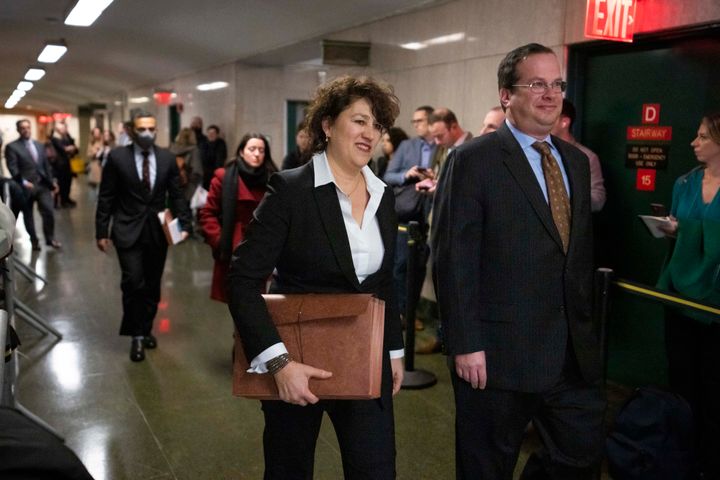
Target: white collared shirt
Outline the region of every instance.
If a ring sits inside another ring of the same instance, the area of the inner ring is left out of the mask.
[[[331,170],[326,155],[323,151],[313,157],[314,181],[314,188],[318,188],[329,183],[334,183],[340,205],[347,234],[356,275],[359,283],[363,282],[366,278],[380,269],[385,251],[376,214],[384,193],[386,185],[376,177],[368,166],[363,167],[362,172],[370,198],[363,215],[362,225],[358,225],[352,215],[352,205],[348,196],[339,189]],[[275,357],[287,352],[285,345],[281,342],[273,345],[262,352],[252,360],[250,364],[249,373],[267,373],[265,363]],[[389,351],[391,359],[404,357],[404,350]]]
[[[149,162],[149,171],[151,191],[153,189],[155,184],[157,172],[157,166],[156,159],[154,151],[154,147],[149,148],[149,154],[148,158]],[[137,144],[133,144],[134,157],[136,169],[138,173],[139,178],[142,182],[143,177],[142,174],[143,159],[142,150]]]

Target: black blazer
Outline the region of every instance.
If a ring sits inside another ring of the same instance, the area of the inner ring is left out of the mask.
[[[478,138],[455,149],[449,157],[435,196],[432,242],[436,288],[441,318],[446,334],[446,346],[450,355],[486,351],[488,386],[517,391],[542,391],[558,379],[566,358],[566,347],[571,338],[582,376],[593,383],[601,377],[600,347],[591,322],[592,240],[590,205],[590,177],[587,157],[575,147],[555,137],[552,141],[561,154],[570,185],[572,218],[569,251],[565,254],[547,202],[525,155],[507,126],[503,125],[498,131]]]
[[[45,148],[43,144],[35,140],[31,140],[35,146],[38,154],[38,163],[34,161],[30,153],[26,147],[22,138],[7,144],[5,151],[6,163],[11,176],[15,181],[22,185],[23,179],[37,185],[40,185],[52,189],[54,181],[52,171],[46,155]]]
[[[313,160],[302,167],[277,173],[271,176],[266,194],[247,229],[245,239],[234,251],[228,276],[228,291],[229,307],[249,361],[273,344],[281,341],[261,296],[266,280],[276,267],[276,272],[270,291],[274,293],[373,293],[385,301],[384,351],[403,348],[401,328],[394,297],[392,272],[397,228],[392,190],[387,186],[376,214],[385,250],[381,268],[358,284],[352,260],[349,242],[334,183],[314,188]]]
[[[159,244],[166,242],[156,215],[166,208],[166,196],[174,216],[178,217],[183,229],[190,232],[192,219],[188,203],[185,199],[179,185],[179,173],[174,156],[167,150],[154,146],[156,162],[156,178],[152,191],[147,192],[137,171],[132,144],[127,146],[114,148],[110,153],[104,168],[98,196],[96,215],[96,238],[112,238],[118,248],[129,248],[137,241],[146,222],[151,226],[153,236]],[[112,218],[112,237],[108,236]]]

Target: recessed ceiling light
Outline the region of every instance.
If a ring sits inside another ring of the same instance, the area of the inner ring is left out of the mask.
[[[196,86],[197,90],[203,91],[207,91],[221,89],[226,87],[229,85],[227,82],[221,81],[215,81],[217,82],[213,82],[202,84]]]
[[[114,0],[79,0],[75,6],[70,12],[66,18],[64,23],[67,25],[76,26],[90,26]]]
[[[26,81],[20,81],[18,84],[17,89],[20,90],[24,91],[28,91],[32,89],[34,85],[32,82]]]
[[[67,52],[68,48],[64,44],[58,43],[47,43],[37,58],[37,61],[44,63],[55,63]]]
[[[35,81],[40,80],[45,74],[45,70],[42,68],[32,67],[27,70],[27,71],[24,77],[25,80],[31,81]]]
[[[140,103],[145,103],[149,101],[151,99],[150,98],[146,96],[141,96],[143,97],[137,97],[129,98],[129,103],[137,104]]]

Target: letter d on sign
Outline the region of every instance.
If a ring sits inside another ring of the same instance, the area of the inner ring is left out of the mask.
[[[642,124],[658,124],[659,120],[660,104],[643,104],[642,111]]]

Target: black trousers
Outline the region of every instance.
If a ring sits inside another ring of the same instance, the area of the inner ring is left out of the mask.
[[[33,213],[33,206],[36,202],[42,219],[43,231],[46,243],[51,243],[54,239],[54,222],[53,201],[51,192],[47,187],[36,185],[31,189],[25,189],[25,202],[22,210],[23,214],[25,227],[32,241],[37,241],[38,239],[35,227]]]
[[[544,445],[543,451],[532,454],[520,479],[553,479],[574,480],[593,479],[603,454],[604,442],[603,420],[606,404],[604,389],[581,381],[574,359],[569,359],[561,377],[549,390],[538,393],[529,393],[491,389],[479,390],[457,376],[453,368],[451,373],[456,402],[456,478],[466,480],[512,480],[514,470],[527,424],[531,419]]]
[[[262,401],[265,424],[263,439],[265,468],[264,480],[313,480],[315,447],[323,415],[326,411],[333,424],[341,451],[345,479],[386,480],[395,478],[395,458],[394,421],[391,390],[392,384],[389,363],[386,359],[383,372],[382,396],[378,400],[322,400],[316,404],[303,407],[279,401]]]
[[[161,280],[167,254],[167,243],[159,240],[150,230],[151,226],[149,221],[144,227],[138,241],[129,248],[118,248],[117,252],[122,274],[121,286],[122,292],[123,314],[119,335],[136,336],[144,336],[151,333],[154,319],[156,314],[161,292]]]
[[[57,160],[53,168],[57,179],[59,190],[59,196],[62,203],[65,204],[70,201],[70,193],[72,181],[72,172],[69,158],[63,158]]]
[[[666,313],[665,333],[668,364],[669,381],[671,390],[685,398],[691,406],[695,422],[696,441],[700,466],[707,479],[720,479],[720,392],[720,324],[703,324],[673,309],[667,308]]]

